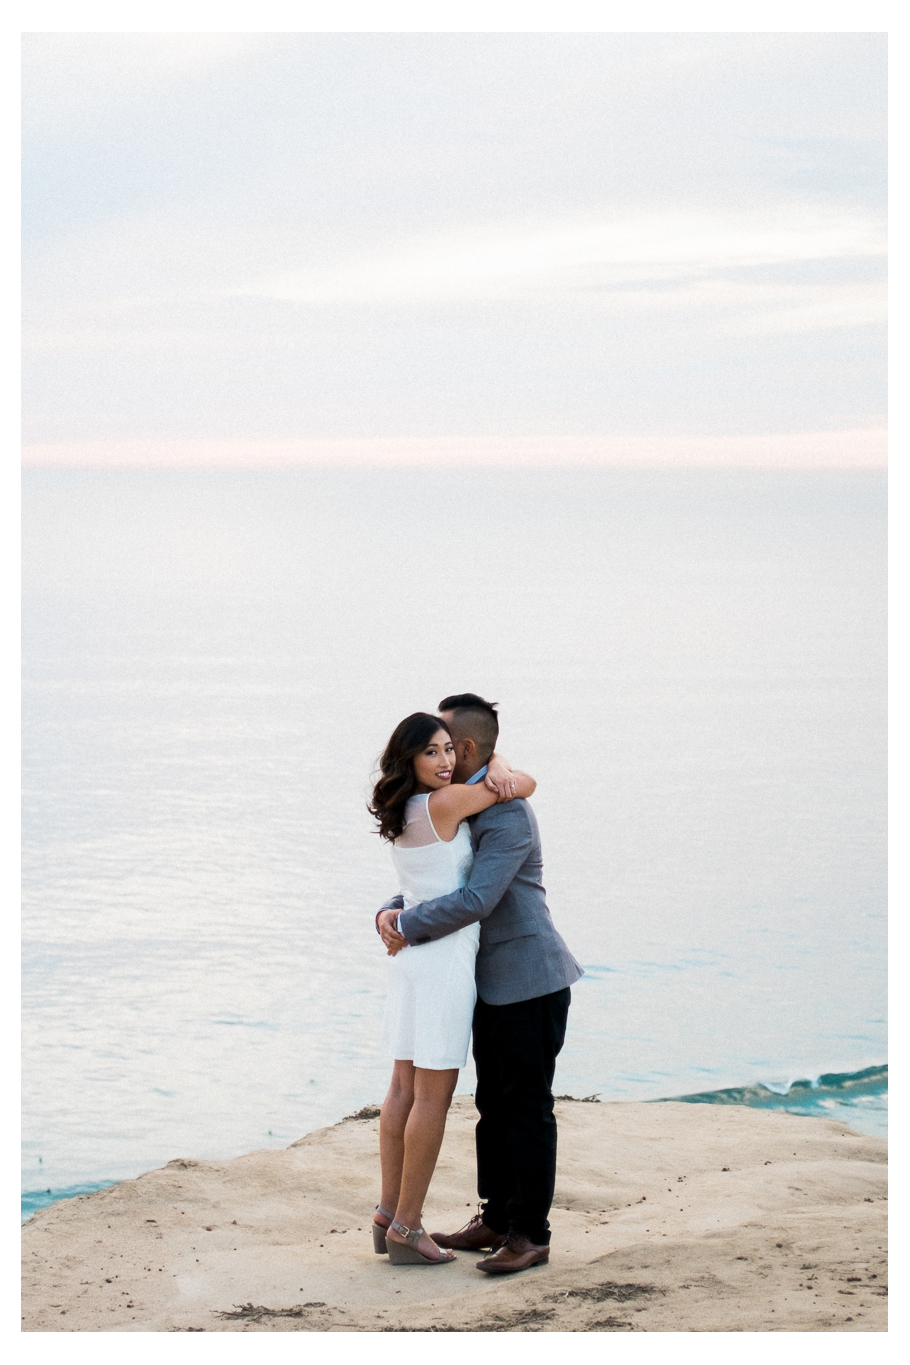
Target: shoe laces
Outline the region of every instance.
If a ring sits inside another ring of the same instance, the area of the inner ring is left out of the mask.
[[[483,1213],[480,1205],[478,1205],[478,1213],[471,1217],[468,1223],[458,1230],[458,1236],[462,1233],[466,1233],[476,1228],[480,1227],[483,1223]]]

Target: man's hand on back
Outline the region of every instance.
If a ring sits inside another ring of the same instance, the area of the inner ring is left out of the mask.
[[[394,956],[403,948],[407,946],[407,940],[394,928],[399,912],[395,910],[383,910],[378,913],[376,919],[376,925],[383,942],[387,949],[390,956]]]

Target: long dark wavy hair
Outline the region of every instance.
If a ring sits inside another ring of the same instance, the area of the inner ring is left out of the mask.
[[[379,824],[378,834],[383,838],[393,842],[402,834],[404,827],[404,810],[417,785],[413,761],[429,744],[435,734],[440,730],[450,733],[447,725],[437,716],[419,712],[407,717],[398,724],[389,740],[380,760],[380,775],[374,786],[373,794],[368,809]]]

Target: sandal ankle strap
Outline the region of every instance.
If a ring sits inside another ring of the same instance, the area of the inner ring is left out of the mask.
[[[410,1245],[415,1246],[420,1237],[424,1234],[424,1230],[421,1226],[413,1230],[404,1225],[393,1220],[390,1227],[405,1238],[406,1242]]]

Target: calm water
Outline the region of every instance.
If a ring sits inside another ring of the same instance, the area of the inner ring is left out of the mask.
[[[272,474],[31,474],[26,481],[25,1189],[59,1189],[132,1175],[180,1155],[215,1157],[286,1143],[383,1095],[389,1067],[378,1046],[386,964],[371,923],[374,909],[395,886],[390,863],[364,811],[372,763],[397,719],[455,690],[473,689],[502,703],[502,752],[534,774],[553,917],[588,973],[577,987],[556,1092],[617,1098],[656,1098],[762,1084],[780,1093],[793,1079],[852,1072],[884,1061],[884,480],[870,473],[346,473]],[[854,1125],[876,1131],[884,1118],[878,1094],[853,1097]]]

